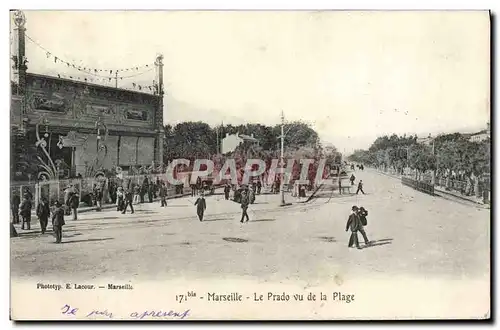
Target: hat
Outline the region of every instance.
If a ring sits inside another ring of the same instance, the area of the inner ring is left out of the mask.
[[[360,207],[361,212],[362,211],[365,211],[365,208],[364,207]]]
[[[54,203],[55,206],[57,207],[61,206],[61,202],[60,204],[59,200],[56,200]]]
[[[357,211],[358,209],[358,207],[356,206],[352,206],[352,211]]]

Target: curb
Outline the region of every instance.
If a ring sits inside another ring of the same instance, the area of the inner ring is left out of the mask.
[[[435,189],[436,195],[445,198],[448,196],[468,202],[474,205],[475,206],[481,207],[486,209],[490,209],[490,205],[489,204],[485,204],[474,200],[472,200],[463,196],[457,195],[453,193],[439,189]]]

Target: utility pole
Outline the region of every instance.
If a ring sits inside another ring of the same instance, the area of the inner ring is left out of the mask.
[[[281,115],[281,167],[282,171],[281,174],[282,176],[280,188],[281,198],[281,206],[284,206],[285,204],[284,189],[284,185],[283,181],[284,175],[283,170],[284,172],[284,114],[282,110]]]

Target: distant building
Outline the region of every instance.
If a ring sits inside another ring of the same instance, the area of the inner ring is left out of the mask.
[[[427,146],[431,145],[434,139],[431,135],[430,133],[428,136],[429,137],[421,138],[417,138],[417,141],[416,141],[418,144],[429,145]]]
[[[488,121],[487,126],[487,128],[476,133],[471,134],[469,138],[469,141],[474,142],[479,142],[484,141],[488,139],[490,139],[490,124]]]
[[[251,134],[251,136],[246,135],[237,133],[235,134],[230,134],[226,133],[226,138],[225,136],[222,140],[221,147],[221,153],[224,154],[231,152],[232,152],[241,144],[256,145],[254,146],[259,145],[259,141]]]

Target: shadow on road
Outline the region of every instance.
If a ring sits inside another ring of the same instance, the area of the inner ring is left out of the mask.
[[[119,219],[119,217],[117,216],[113,216],[111,217],[104,217],[88,218],[84,218],[83,220],[112,220]],[[73,220],[72,220],[70,221],[75,221]],[[76,221],[78,221],[77,219]]]
[[[391,238],[386,238],[388,239],[383,239],[371,241],[371,243],[362,247],[362,249],[369,248],[377,246],[387,245],[388,244],[392,244],[393,239]]]
[[[320,237],[317,237],[320,239],[327,242],[332,242],[330,243],[336,242],[335,238],[333,237],[329,237],[324,236]]]
[[[214,219],[204,219],[203,222],[208,221],[226,221],[235,220],[231,218],[216,218]]]
[[[251,220],[248,222],[254,222],[269,221],[274,221],[277,219],[267,218],[265,219],[261,219]]]
[[[76,243],[85,242],[91,242],[102,241],[111,240],[115,238],[102,238],[100,239],[94,239],[80,240],[64,241],[61,243],[66,244]]]

